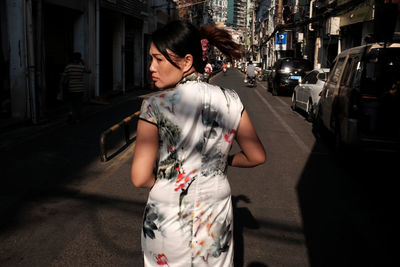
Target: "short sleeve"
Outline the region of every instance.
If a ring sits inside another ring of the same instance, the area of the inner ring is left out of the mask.
[[[245,108],[239,96],[235,90],[230,89],[230,91],[229,89],[230,95],[234,102],[236,103],[237,109],[240,113],[240,117],[241,117],[245,109]]]
[[[153,124],[157,126],[158,125],[156,115],[155,117],[154,109],[151,104],[152,103],[150,99],[144,99],[142,103],[141,109],[140,112],[139,119],[146,121]]]

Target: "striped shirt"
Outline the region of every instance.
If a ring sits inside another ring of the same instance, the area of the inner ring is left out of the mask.
[[[75,64],[71,63],[66,66],[64,70],[63,75],[68,82],[68,88],[70,92],[85,92],[85,87],[83,77],[84,72],[88,72],[85,67],[81,64]]]

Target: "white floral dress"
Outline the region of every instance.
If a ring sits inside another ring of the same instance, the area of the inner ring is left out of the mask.
[[[168,266],[172,267],[207,266],[233,266],[233,219],[230,186],[227,179],[227,157],[236,133],[243,110],[243,106],[236,92],[203,82],[194,73],[183,79],[175,88],[165,90],[144,100],[141,109],[140,119],[157,125],[159,135],[159,158],[157,164],[156,182],[150,192],[144,215],[142,238],[142,245],[145,266]]]

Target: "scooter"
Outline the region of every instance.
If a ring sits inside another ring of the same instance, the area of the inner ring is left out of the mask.
[[[222,67],[224,75],[226,75],[227,69],[225,66],[223,69]]]
[[[247,77],[247,81],[249,86],[252,87],[256,87],[256,77],[254,76],[250,76],[252,77]]]

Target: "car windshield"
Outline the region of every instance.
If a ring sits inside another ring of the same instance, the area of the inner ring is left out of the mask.
[[[400,48],[389,48],[387,49],[374,49],[368,54],[366,58],[366,62],[362,77],[365,77],[362,80],[361,87],[362,93],[370,94],[378,96],[381,96],[391,88],[393,84],[400,80]]]
[[[290,68],[306,70],[311,70],[312,68],[311,64],[309,61],[301,59],[288,59],[282,62],[282,68]]]

